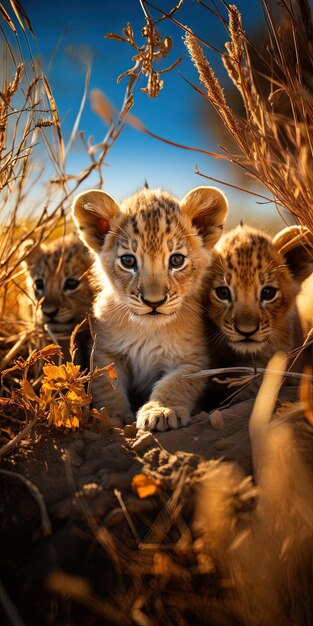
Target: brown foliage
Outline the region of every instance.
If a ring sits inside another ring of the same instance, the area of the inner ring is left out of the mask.
[[[313,118],[312,95],[307,86],[307,80],[299,59],[304,57],[311,67],[313,62],[312,39],[312,24],[308,2],[294,3],[290,10],[284,2],[285,17],[280,27],[276,25],[267,1],[263,0],[269,36],[269,57],[266,63],[268,74],[264,77],[268,85],[269,97],[259,87],[258,77],[250,61],[249,49],[251,45],[243,31],[240,14],[235,4],[228,7],[230,41],[225,44],[227,52],[222,57],[226,70],[244,101],[245,117],[237,116],[225,99],[222,88],[194,35],[188,32],[185,40],[187,48],[198,71],[201,82],[205,85],[208,99],[222,119],[225,126],[239,147],[242,156],[227,154],[229,161],[237,163],[250,175],[266,186],[279,207],[284,207],[302,224],[313,230],[313,215],[312,136]]]
[[[0,209],[1,218],[0,251],[1,260],[0,271],[0,370],[8,367],[20,353],[25,359],[34,349],[41,349],[47,340],[44,329],[35,327],[27,312],[24,272],[21,263],[33,250],[40,243],[65,234],[71,230],[67,217],[73,195],[81,184],[95,171],[98,175],[98,187],[103,185],[103,168],[108,152],[122,131],[127,121],[127,116],[133,105],[133,89],[128,89],[122,108],[108,119],[109,127],[102,141],[94,145],[92,141],[86,142],[83,134],[78,131],[80,119],[86,98],[90,74],[90,67],[86,73],[85,90],[73,129],[67,145],[64,140],[56,101],[47,78],[43,74],[39,59],[33,60],[27,31],[33,34],[30,22],[20,2],[11,0],[11,12],[1,5],[0,20],[5,36],[2,50],[2,81],[0,88]],[[79,137],[85,148],[86,166],[74,175],[68,173],[68,154],[73,144]],[[54,170],[51,177],[40,163],[48,161]],[[24,246],[27,240],[33,240],[33,246]],[[100,116],[104,110],[98,107],[97,112]]]

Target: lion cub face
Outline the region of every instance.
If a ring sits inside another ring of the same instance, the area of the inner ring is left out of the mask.
[[[238,354],[244,355],[251,354],[257,355],[269,350],[274,351],[290,331],[290,317],[295,314],[296,297],[300,289],[301,283],[313,270],[312,242],[306,241],[307,231],[296,226],[287,228],[276,235],[273,240],[263,232],[245,226],[236,228],[223,236],[214,251],[205,291],[204,301],[211,323],[209,340],[216,350],[224,351],[228,346]]]
[[[75,201],[73,212],[83,240],[94,251],[114,294],[115,301],[119,304],[116,314],[143,323],[164,323],[174,315],[178,315],[183,303],[188,305],[188,298],[199,291],[204,272],[210,261],[211,249],[219,237],[227,209],[226,200],[219,190],[204,187],[192,191],[180,202],[165,191],[145,189],[127,199],[119,206],[112,197],[103,192],[95,190],[81,194]]]
[[[60,238],[48,244],[37,246],[27,258],[25,264],[27,271],[27,286],[34,300],[38,302],[36,316],[40,323],[47,325],[56,336],[71,333],[76,324],[84,318],[91,305],[92,293],[86,273],[91,265],[91,259],[85,247],[76,235],[69,235],[64,238]]]

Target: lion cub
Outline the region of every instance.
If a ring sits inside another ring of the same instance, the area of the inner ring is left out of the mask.
[[[94,253],[102,291],[98,295],[95,305],[97,344],[95,358],[96,366],[103,366],[113,361],[118,377],[115,389],[104,377],[95,381],[93,391],[94,399],[97,407],[106,406],[109,415],[120,423],[124,419],[133,420],[130,398],[143,396],[146,402],[137,412],[137,426],[146,429],[166,430],[188,424],[192,411],[204,385],[202,380],[191,380],[183,376],[208,366],[200,299],[202,279],[211,259],[211,249],[219,238],[227,212],[227,202],[222,192],[214,188],[198,187],[186,195],[181,202],[165,191],[144,189],[119,204],[104,191],[94,190],[81,193],[74,202],[73,215],[82,239]]]
[[[71,333],[77,324],[82,321],[91,308],[93,293],[90,282],[89,270],[93,261],[87,249],[75,233],[57,239],[47,244],[37,245],[24,261],[27,291],[30,297],[27,303],[32,302],[31,311],[31,316],[39,326],[45,327],[49,335],[61,345],[65,358],[69,359],[69,341]],[[89,334],[87,329],[83,329],[77,337],[78,349],[78,359],[85,368],[88,364],[88,348]],[[34,242],[26,242],[26,249],[29,244]],[[23,299],[23,307],[25,313],[25,303]]]
[[[298,226],[287,227],[276,235],[273,239],[263,232],[247,226],[239,226],[223,236],[214,249],[212,262],[204,284],[204,297],[203,302],[208,314],[208,338],[212,367],[249,366],[265,367],[273,354],[279,350],[289,353],[292,363],[292,352],[303,344],[302,320],[297,307],[297,296],[300,291],[302,282],[313,272],[313,239],[306,229]],[[313,315],[313,290],[306,297],[306,311],[310,308]],[[293,369],[301,371],[303,366],[303,354],[296,361]],[[309,351],[305,355],[309,359]]]

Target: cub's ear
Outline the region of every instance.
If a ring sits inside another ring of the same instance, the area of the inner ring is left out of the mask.
[[[78,228],[80,237],[87,246],[97,253],[101,250],[105,237],[111,228],[112,222],[120,213],[120,207],[113,197],[101,190],[90,190],[81,193],[75,198],[72,209],[73,219]]]
[[[287,227],[275,235],[272,242],[277,251],[284,256],[287,266],[295,280],[301,283],[313,272],[313,236],[307,228],[295,225],[293,226]]]
[[[206,247],[212,248],[219,239],[222,233],[223,225],[227,215],[228,207],[226,198],[222,191],[214,187],[209,187],[201,186],[192,190],[184,197],[180,203],[181,211],[191,219],[198,232],[202,237]]]
[[[44,248],[38,243],[33,239],[26,239],[19,247],[19,256],[22,261],[24,268],[28,268],[36,263],[36,258],[44,252]]]

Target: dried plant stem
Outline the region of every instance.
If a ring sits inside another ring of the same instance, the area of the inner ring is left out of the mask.
[[[278,29],[273,16],[268,1],[262,0],[269,35],[268,57],[262,55],[243,33],[240,13],[235,5],[227,5],[222,1],[228,12],[230,41],[225,44],[227,52],[221,57],[229,76],[241,95],[246,114],[239,119],[226,101],[222,87],[205,56],[198,41],[190,31],[186,29],[185,43],[202,82],[206,87],[208,99],[222,119],[224,125],[239,147],[241,155],[227,153],[228,160],[244,168],[270,191],[277,205],[282,206],[313,233],[313,182],[312,169],[313,151],[312,138],[313,114],[311,82],[306,78],[313,65],[313,56],[311,42],[312,24],[309,5],[305,3],[306,9],[297,19],[287,3],[283,1],[283,19]],[[251,62],[250,48],[265,70],[256,72]]]
[[[256,375],[263,374],[267,371],[273,375],[278,374],[282,374],[286,377],[300,380],[305,379],[312,380],[312,375],[302,373],[277,370],[273,370],[266,368],[261,368],[245,367],[232,367],[220,368],[204,370],[200,370],[199,372],[183,376],[184,378],[213,377],[218,375],[229,374],[229,373],[240,374],[239,373]]]
[[[37,422],[39,418],[39,416],[35,416],[29,423],[9,442],[0,448],[0,458],[2,457],[9,452],[30,432],[33,427]]]
[[[266,196],[260,194],[254,191],[249,190],[231,183],[209,176],[199,171],[198,167],[196,166],[195,170],[195,174],[207,179],[232,188],[262,199],[269,203],[273,203],[275,201],[274,200]],[[275,203],[278,204],[280,203]]]
[[[284,371],[288,360],[278,353],[269,361],[269,368],[266,369],[264,379],[257,396],[249,422],[249,428],[255,472],[258,479],[258,473],[266,454],[266,436],[267,428],[273,415],[280,387],[285,373]],[[278,369],[281,364],[282,372]]]
[[[121,492],[117,489],[114,489],[114,494],[116,497],[118,501],[122,511],[125,517],[131,531],[136,542],[137,546],[139,546],[141,541],[140,538],[129,513],[125,504],[123,500]]]
[[[27,626],[17,610],[1,581],[0,582],[0,601],[6,614],[9,619],[12,626]]]
[[[185,43],[194,64],[198,71],[200,80],[204,85],[206,87],[209,98],[215,106],[229,132],[238,135],[240,131],[235,117],[226,102],[222,88],[203,52],[201,47],[196,38],[193,34],[187,33],[185,37]]]
[[[0,289],[1,309],[0,316],[3,340],[0,349],[0,362],[6,368],[18,354],[25,356],[35,347],[41,347],[43,336],[24,313],[23,293],[26,299],[24,278],[25,270],[21,271],[21,263],[43,242],[55,236],[55,232],[63,224],[65,230],[71,199],[81,184],[95,172],[98,176],[98,187],[103,186],[102,172],[108,152],[128,122],[128,115],[132,107],[137,80],[127,86],[121,110],[116,112],[110,121],[109,129],[100,143],[83,142],[87,163],[77,174],[71,176],[67,172],[67,157],[76,137],[82,135],[78,128],[86,99],[91,69],[88,68],[81,102],[68,145],[64,146],[61,123],[54,95],[41,67],[40,60],[32,57],[27,34],[30,23],[23,9],[21,23],[16,3],[12,1],[10,10],[0,10],[0,29],[4,35],[3,58],[3,77],[0,81],[0,210],[3,227],[0,239]],[[47,160],[47,155],[55,173],[53,178],[40,163]],[[34,246],[24,246],[28,239],[33,240]],[[24,60],[23,49],[25,42],[27,55]],[[37,188],[39,193],[33,197]],[[44,187],[44,193],[39,192]]]
[[[154,549],[165,540],[171,528],[175,522],[180,526],[181,526],[182,534],[185,533],[188,528],[182,517],[180,518],[182,508],[181,503],[181,499],[186,477],[186,469],[183,468],[179,477],[174,493],[165,501],[163,501],[163,507],[157,517],[151,525],[148,532],[140,545],[146,549],[150,548]]]
[[[97,340],[97,336],[94,332],[90,315],[88,315],[87,320],[88,318],[88,323],[91,337],[92,341],[92,345],[91,349],[90,356],[89,370],[92,375],[93,373],[95,368],[94,363],[94,358]],[[87,395],[91,397],[92,378],[88,381],[87,388]]]
[[[52,532],[52,528],[50,519],[48,515],[43,495],[42,495],[37,486],[28,479],[22,475],[18,473],[14,472],[8,470],[0,469],[0,473],[14,479],[21,481],[28,489],[37,503],[39,507],[41,516],[41,532],[43,536],[49,536]]]
[[[117,605],[111,604],[102,599],[93,592],[88,582],[83,578],[65,573],[61,571],[54,571],[49,576],[47,582],[48,589],[53,593],[57,593],[64,597],[72,599],[81,604],[94,613],[102,617],[105,623],[111,623],[117,626],[133,626],[133,620],[126,614],[124,610]]]

